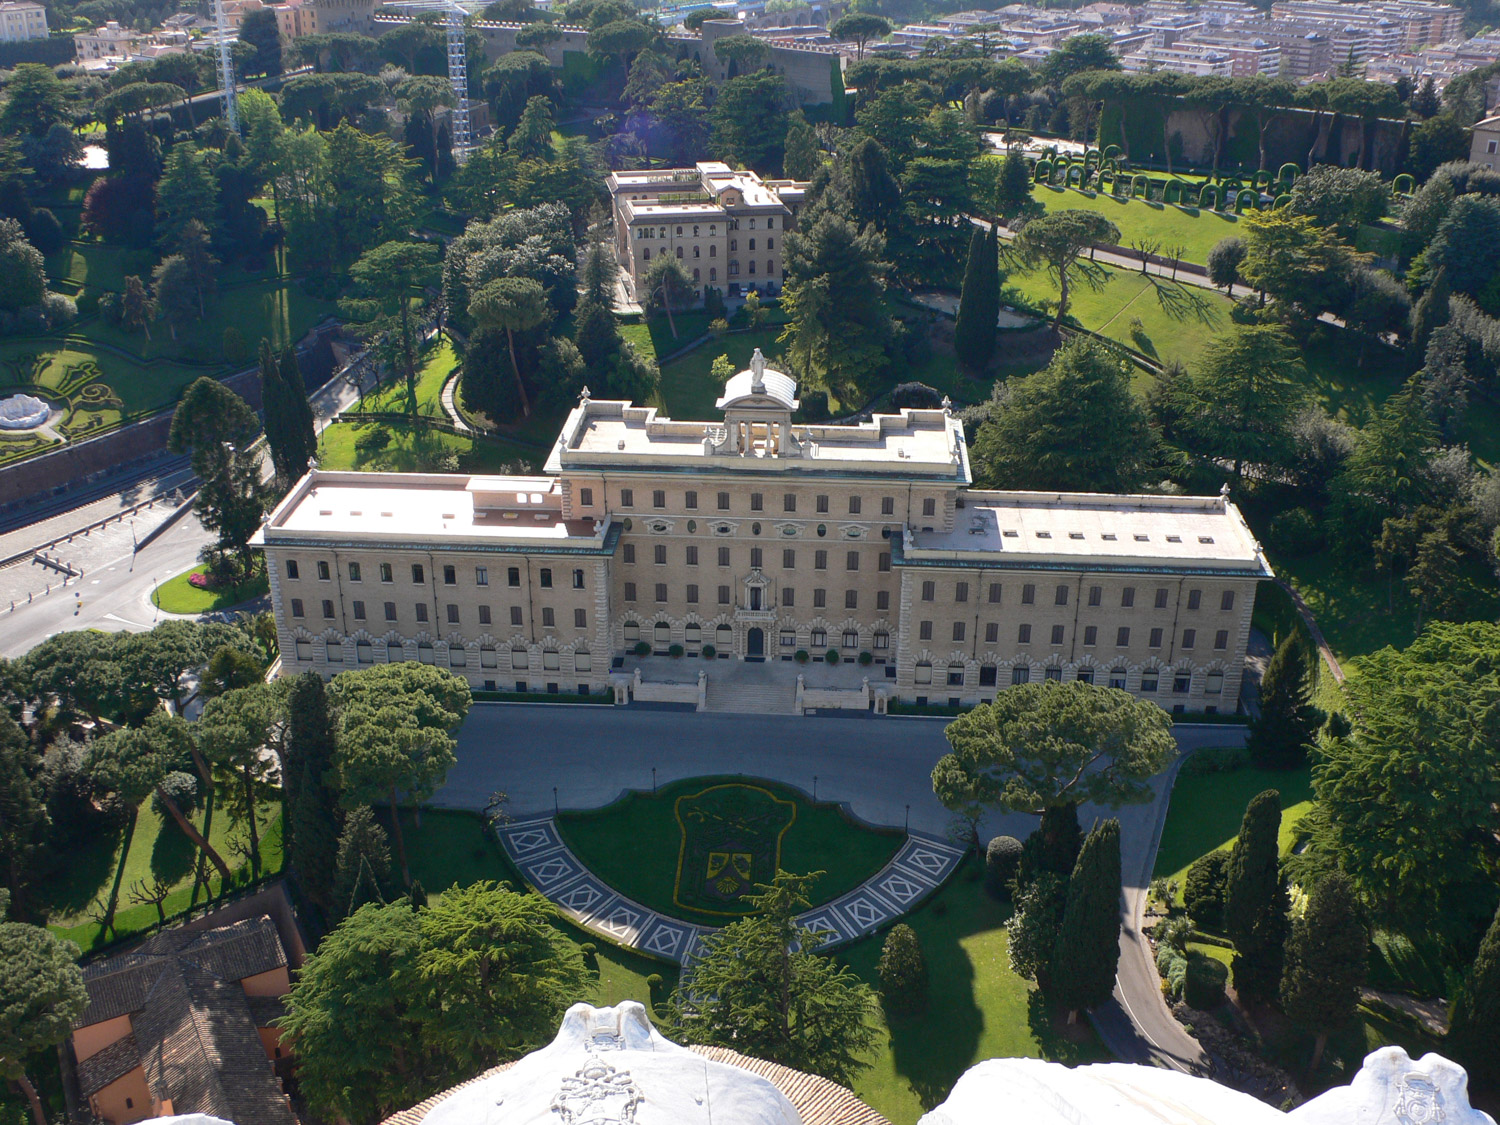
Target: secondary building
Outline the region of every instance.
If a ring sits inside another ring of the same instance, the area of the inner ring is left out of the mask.
[[[451,668],[479,689],[593,693],[611,688],[611,670],[638,651],[713,659],[696,665],[714,678],[718,660],[756,662],[802,659],[864,666],[873,693],[912,702],[978,702],[1015,683],[1078,679],[1118,686],[1177,711],[1235,711],[1257,584],[1273,574],[1239,512],[1226,498],[974,491],[962,423],[947,409],[908,409],[855,425],[801,425],[795,381],[767,366],[757,351],[750,367],[727,381],[716,421],[675,421],[628,402],[582,399],[567,419],[539,478],[310,471],[275,509],[253,542],[265,551],[285,670],[331,673],[392,660],[418,660]]]
[[[8,43],[48,38],[48,29],[45,6],[33,0],[3,0],[0,4],[0,42]]]

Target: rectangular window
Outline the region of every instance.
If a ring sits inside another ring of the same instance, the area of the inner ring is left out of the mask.
[[[1018,666],[1012,668],[1011,681],[1013,686],[1023,685],[1029,682],[1030,676],[1030,668],[1027,666]]]
[[[1233,610],[1235,602],[1235,591],[1227,590],[1221,594],[1221,611],[1227,612]]]
[[[626,564],[634,564],[636,560],[635,544],[627,543],[622,546],[622,561]]]
[[[922,582],[921,596],[921,600],[925,602],[931,602],[935,601],[935,582],[931,580],[926,580]]]
[[[699,555],[697,545],[687,545],[685,549],[685,557],[686,565],[693,566],[699,565]]]
[[[1183,632],[1181,647],[1185,650],[1191,650],[1195,647],[1196,634],[1196,630],[1192,628],[1186,628]]]
[[[511,606],[509,614],[511,626],[520,627],[523,623],[523,614],[521,606]],[[628,595],[629,599],[633,601],[633,593]]]
[[[877,610],[885,611],[890,609],[890,595],[889,591],[877,591],[877,601],[876,606]]]
[[[1173,679],[1173,692],[1176,694],[1187,694],[1190,690],[1191,678],[1190,673],[1177,673]]]
[[[783,548],[783,556],[782,565],[784,569],[790,570],[795,568],[795,550],[788,548]]]
[[[544,589],[549,589],[553,587],[552,576],[552,572],[550,568],[542,568],[539,572],[539,586]]]
[[[955,585],[955,601],[959,603],[966,603],[969,599],[969,583],[966,581],[958,581]]]
[[[447,622],[450,624],[459,624],[459,607],[455,604],[449,603],[446,607]]]
[[[582,569],[574,569],[572,576],[572,587],[576,590],[580,590],[584,589],[584,573]]]
[[[415,616],[417,621],[423,623],[428,621],[427,607],[425,603],[416,603],[415,608]]]
[[[783,507],[785,512],[792,513],[796,512],[796,495],[793,493],[785,493],[783,499]]]
[[[302,600],[294,597],[291,601],[291,613],[294,618],[300,618],[304,617],[304,608]]]
[[[723,605],[731,605],[730,586],[721,584],[718,588],[718,604]]]
[[[859,552],[855,550],[847,551],[846,558],[846,570],[853,572],[859,570],[859,565],[860,559]]]
[[[861,514],[862,506],[862,501],[860,496],[850,496],[848,499],[848,512],[852,515],[857,515]]]
[[[379,563],[379,571],[380,581],[384,583],[389,583],[393,582],[393,569],[390,563]]]
[[[667,549],[665,543],[659,543],[654,545],[654,562],[658,565],[665,565],[667,561]]]
[[[750,555],[750,564],[753,569],[761,569],[763,566],[763,549],[757,546],[751,548]]]
[[[1050,682],[1060,682],[1062,677],[1062,668],[1055,666],[1045,668],[1044,673],[1045,679]]]
[[[919,624],[919,640],[928,641],[932,639],[933,633],[933,623],[930,621],[921,621]]]
[[[698,506],[698,495],[696,490],[688,490],[685,494],[685,508],[690,511],[697,510]]]
[[[620,505],[623,507],[633,507],[633,489],[629,488],[622,488],[620,494]]]
[[[730,549],[727,547],[719,547],[717,553],[718,565],[721,567],[728,567],[731,565],[730,558]]]
[[[331,573],[329,565],[326,561],[319,561],[316,565],[318,579],[324,581],[329,581],[331,578]]]
[[[1055,646],[1064,644],[1065,626],[1061,624],[1056,624],[1051,627],[1051,644]]]
[[[966,622],[954,622],[952,628],[952,638],[954,642],[964,642],[966,634]]]
[[[1096,585],[1089,588],[1088,606],[1092,607],[1099,607],[1102,603],[1102,587]]]
[[[483,587],[488,585],[488,574],[487,567],[481,566],[476,566],[475,571],[475,585]]]
[[[1154,693],[1158,690],[1159,682],[1159,673],[1153,669],[1147,669],[1142,672],[1140,687],[1141,693]]]
[[[325,619],[333,619],[335,616],[335,611],[334,602],[329,599],[322,599],[322,614]]]
[[[756,492],[751,494],[751,511],[756,512],[764,511],[764,498],[762,493]]]
[[[998,623],[991,622],[986,624],[984,637],[985,643],[990,644],[998,643]]]
[[[446,564],[443,568],[443,580],[445,585],[453,586],[457,584],[456,573],[456,567]]]
[[[1151,629],[1149,634],[1148,647],[1153,648],[1161,648],[1163,639],[1163,629],[1159,627]]]
[[[819,494],[816,498],[816,510],[818,514],[827,514],[829,511],[829,497],[825,494]]]
[[[698,604],[699,594],[699,587],[695,584],[688,584],[686,588],[686,600],[688,604]]]
[[[1036,588],[1034,584],[1027,583],[1023,585],[1021,601],[1023,605],[1031,605],[1035,603],[1035,598]]]
[[[351,562],[348,565],[349,580],[354,583],[362,582],[362,571],[360,562]]]
[[[817,550],[815,553],[815,561],[814,565],[816,570],[826,570],[828,566],[828,552],[825,550]]]
[[[1135,596],[1135,587],[1123,587],[1121,597],[1121,607],[1126,608],[1133,607]]]
[[[1097,645],[1097,626],[1090,625],[1085,627],[1084,632],[1084,642],[1085,647],[1091,647]]]
[[[413,564],[411,567],[411,575],[413,584],[421,585],[425,584],[425,572],[422,564]]]
[[[481,605],[477,607],[479,624],[487,626],[492,624],[491,611],[491,607],[487,605]]]
[[[719,491],[716,496],[716,506],[718,511],[728,511],[730,508],[730,494],[726,491]]]
[[[988,602],[992,604],[1000,604],[1002,600],[1002,584],[997,582],[992,582],[988,584]]]
[[[788,587],[782,588],[782,605],[786,608],[793,608],[795,605],[795,593],[794,588]]]
[[[858,609],[858,599],[857,590],[846,590],[845,597],[845,608],[851,610]]]
[[[1218,630],[1215,635],[1214,646],[1214,650],[1226,650],[1228,646],[1228,639],[1229,635],[1227,630]]]
[[[813,601],[814,608],[826,608],[826,589],[822,588],[815,588],[813,592],[814,602]]]
[[[877,564],[877,568],[880,573],[889,573],[891,569],[891,556],[890,552],[882,552],[878,555]]]
[[[1211,671],[1206,675],[1205,692],[1208,694],[1220,694],[1222,691],[1223,679],[1223,673],[1220,671]]]
[[[386,601],[384,604],[384,616],[386,621],[393,622],[397,621],[397,614],[396,603],[391,601]]]
[[[1201,607],[1201,603],[1202,589],[1193,589],[1189,591],[1187,608],[1191,611],[1198,611]]]
[[[933,517],[936,513],[936,502],[934,498],[927,498],[923,500],[922,513],[924,517]]]
[[[1056,586],[1054,604],[1057,606],[1067,606],[1069,597],[1069,587],[1063,583]]]
[[[1018,643],[1023,644],[1029,644],[1031,641],[1031,624],[1021,624],[1018,628]]]
[[[652,504],[654,509],[664,509],[666,505],[665,500],[665,490],[654,490],[652,494]]]
[[[668,588],[666,583],[655,583],[655,601],[658,603],[665,603],[668,599]]]
[[[519,567],[509,567],[507,576],[508,586],[512,588],[519,588],[521,585],[521,573]]]
[[[592,489],[588,487],[584,487],[580,489],[580,505],[586,507],[591,507],[593,504],[593,498]]]
[[[1155,609],[1164,609],[1168,607],[1168,602],[1169,592],[1168,588],[1157,588],[1155,594]]]
[[[1117,647],[1126,647],[1129,645],[1130,631],[1129,627],[1118,627],[1117,634]]]
[[[626,582],[624,585],[624,600],[628,602],[633,602],[637,600],[636,584],[633,582]]]
[[[884,496],[881,502],[881,514],[887,516],[894,515],[894,497],[888,496]]]
[[[299,579],[299,567],[297,561],[293,560],[286,560],[285,567],[286,577],[290,580],[295,580]]]
[[[542,624],[544,628],[555,628],[555,613],[553,607],[543,607],[542,612]]]
[[[574,611],[574,627],[578,629],[587,629],[587,610],[577,607]]]

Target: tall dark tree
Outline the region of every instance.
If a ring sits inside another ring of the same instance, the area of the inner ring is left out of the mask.
[[[248,572],[251,562],[248,541],[259,525],[265,509],[258,457],[249,448],[260,423],[246,402],[221,382],[203,376],[187,387],[173,415],[167,444],[174,453],[190,453],[192,465],[202,484],[195,509],[204,526],[218,534],[218,549],[224,557],[235,556],[242,572]]]
[[[24,731],[7,712],[0,711],[0,877],[9,891],[11,907],[17,917],[27,917],[27,893],[45,844],[49,820],[43,792],[36,776],[40,762]]]
[[[1233,961],[1234,985],[1243,1003],[1267,1003],[1276,997],[1281,980],[1288,905],[1286,886],[1280,870],[1278,837],[1281,819],[1280,794],[1275,790],[1266,790],[1249,801],[1230,859],[1226,892],[1225,920],[1227,933],[1236,946]]]
[[[1293,920],[1286,940],[1284,973],[1281,985],[1281,1001],[1286,1015],[1317,1038],[1308,1071],[1317,1071],[1330,1034],[1348,1025],[1358,1013],[1359,990],[1366,977],[1369,938],[1349,881],[1342,873],[1333,870],[1313,884],[1303,915]]]
[[[993,229],[986,231],[976,227],[971,234],[959,310],[955,327],[954,348],[959,361],[971,371],[980,372],[986,368],[994,351],[996,329],[1000,300],[997,236]]]
[[[390,854],[387,835],[367,805],[347,811],[337,843],[336,857],[330,886],[331,904],[330,918],[337,919],[355,913],[362,905],[386,902],[390,880]]]
[[[88,999],[77,960],[79,952],[77,945],[58,938],[45,928],[20,923],[0,921],[0,1077],[18,1086],[28,1101],[34,1125],[47,1125],[42,1102],[26,1071],[29,1058],[37,1052],[55,1047],[70,1035],[74,1021],[82,1014]],[[4,918],[5,904],[0,901],[0,918]]]
[[[872,223],[882,235],[888,235],[902,217],[901,190],[891,166],[889,155],[884,147],[872,137],[867,136],[853,145],[845,159],[849,210],[854,223],[861,228]]]
[[[286,698],[287,728],[283,742],[284,756],[285,847],[288,859],[309,897],[328,914],[333,914],[332,881],[338,864],[341,811],[332,781],[336,747],[335,734],[322,678],[312,671],[293,679]]]
[[[1069,1009],[1072,1023],[1079,1010],[1095,1007],[1108,999],[1113,990],[1120,948],[1122,878],[1119,821],[1112,818],[1094,827],[1085,839],[1069,881],[1067,898],[1052,964],[1055,999]]]
[[[1259,713],[1251,722],[1251,731],[1247,746],[1253,762],[1264,768],[1293,768],[1303,765],[1314,742],[1321,717],[1311,702],[1310,681],[1306,650],[1299,636],[1293,631],[1282,642],[1268,663],[1260,684]]]
[[[1428,345],[1434,332],[1449,321],[1451,314],[1450,302],[1451,290],[1446,266],[1440,266],[1435,273],[1427,289],[1411,308],[1409,354],[1415,363],[1425,361]]]
[[[238,31],[239,42],[254,47],[254,53],[244,65],[245,74],[263,74],[270,77],[280,76],[283,70],[282,49],[277,14],[274,10],[268,8],[246,12]]]
[[[289,346],[283,350],[280,360],[279,374],[291,409],[293,434],[300,439],[300,453],[289,465],[298,477],[306,470],[307,464],[316,453],[317,443],[315,414],[309,398],[295,347]]]
[[[1449,1030],[1444,1042],[1445,1052],[1467,1068],[1471,1082],[1483,1089],[1500,1089],[1500,1037],[1495,1032],[1500,1026],[1500,909],[1496,914],[1481,942],[1477,953],[1467,972],[1453,1007]]]
[[[1032,202],[1032,188],[1033,182],[1029,164],[1020,152],[1009,152],[1002,162],[996,187],[995,210],[1002,219],[1009,220],[1025,213]]]

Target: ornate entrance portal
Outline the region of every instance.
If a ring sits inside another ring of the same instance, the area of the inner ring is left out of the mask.
[[[746,631],[746,650],[745,659],[750,660],[764,660],[764,631],[759,627],[752,627]]]

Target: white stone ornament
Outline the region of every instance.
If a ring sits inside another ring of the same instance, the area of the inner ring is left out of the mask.
[[[1301,1106],[1286,1117],[1290,1125],[1496,1125],[1491,1115],[1470,1107],[1464,1068],[1438,1055],[1430,1053],[1415,1061],[1401,1047],[1389,1046],[1368,1055],[1360,1071],[1348,1086],[1335,1088]]]
[[[46,422],[50,414],[50,406],[43,400],[31,395],[17,393],[0,400],[0,430],[17,431],[36,429]]]

